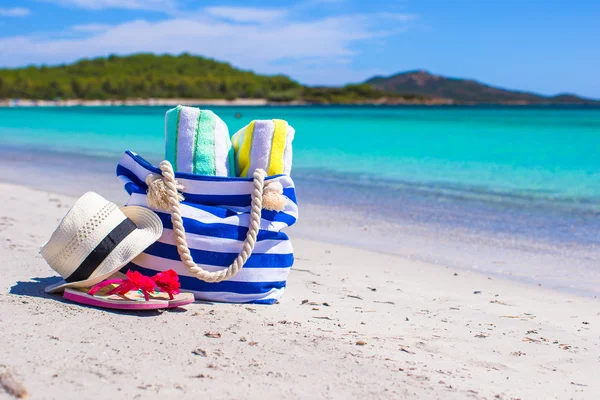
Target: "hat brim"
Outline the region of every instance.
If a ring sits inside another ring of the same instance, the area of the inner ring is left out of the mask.
[[[62,280],[44,288],[46,293],[59,293],[68,287],[90,287],[109,277],[127,264],[140,254],[148,247],[159,239],[162,234],[163,228],[162,223],[157,214],[146,208],[138,206],[127,206],[119,208],[126,216],[134,222],[137,228],[120,243],[116,246],[106,259],[104,259],[89,279],[82,281],[69,283],[64,280]]]

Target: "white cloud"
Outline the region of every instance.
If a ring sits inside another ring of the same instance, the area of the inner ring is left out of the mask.
[[[112,27],[111,26],[111,25],[106,24],[102,24],[90,23],[91,24],[76,25],[71,28],[73,31],[80,32],[94,32],[105,31]]]
[[[390,15],[348,15],[307,20],[294,20],[295,15],[278,9],[264,9],[211,7],[181,16],[173,16],[160,21],[135,20],[116,25],[90,24],[77,25],[55,35],[47,34],[26,35],[0,38],[0,67],[13,67],[30,64],[53,64],[71,62],[81,58],[115,54],[128,54],[142,52],[178,54],[186,52],[226,61],[245,69],[252,69],[261,73],[286,73],[305,82],[326,83],[315,78],[325,71],[338,83],[352,75],[351,61],[357,56],[356,44],[366,40],[390,34],[382,28],[386,25],[400,26],[401,21]],[[232,14],[241,15],[236,21],[224,17]],[[83,2],[87,0],[67,0]],[[274,23],[273,19],[281,19]]]
[[[277,59],[310,57],[331,58],[354,54],[348,47],[351,42],[373,36],[366,27],[365,18],[358,16],[328,18],[305,22],[294,22],[272,25],[241,25],[222,21],[208,20],[193,20],[177,18],[154,22],[141,20],[133,21],[110,27],[91,36],[83,38],[72,38],[44,39],[39,36],[33,37],[21,36],[0,39],[0,53],[6,56],[2,61],[15,65],[34,62],[54,62],[112,53],[150,52],[163,53],[175,53],[188,52],[213,57],[246,66],[263,66]]]
[[[26,16],[30,14],[30,10],[26,8],[17,7],[15,8],[0,8],[0,16],[5,17],[21,17]]]
[[[122,9],[145,10],[171,12],[176,8],[176,4],[175,0],[42,0],[59,5],[74,7],[91,10],[98,10],[112,8]]]
[[[208,7],[204,8],[204,12],[216,17],[231,21],[240,22],[258,22],[262,23],[269,22],[282,18],[287,15],[287,11],[278,9],[264,9],[240,7],[230,7],[220,6],[218,7]]]

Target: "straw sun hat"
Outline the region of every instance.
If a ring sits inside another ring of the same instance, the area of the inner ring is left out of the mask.
[[[121,208],[93,192],[88,192],[81,197],[63,219],[49,240],[41,249],[41,254],[50,266],[64,278],[60,281],[45,288],[47,293],[59,293],[67,287],[90,287],[107,278],[127,264],[162,235],[162,223],[155,213],[143,207],[131,206]]]

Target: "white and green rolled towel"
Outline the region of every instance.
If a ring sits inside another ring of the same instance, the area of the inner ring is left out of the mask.
[[[175,171],[211,176],[235,176],[234,154],[227,126],[213,111],[180,105],[166,112],[165,119],[165,159],[171,162]]]

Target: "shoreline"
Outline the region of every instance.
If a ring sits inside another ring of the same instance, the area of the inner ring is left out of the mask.
[[[246,99],[240,98],[231,100],[221,99],[195,99],[183,98],[179,99],[161,98],[149,98],[147,99],[103,100],[82,100],[78,99],[60,100],[26,99],[0,99],[0,108],[59,107],[105,107],[126,106],[171,107],[179,105],[192,106],[244,107],[285,106],[410,106],[427,106],[434,107],[439,106],[476,107],[480,106],[503,107],[577,107],[582,106],[587,107],[600,108],[600,103],[563,103],[541,102],[537,103],[518,101],[512,102],[490,103],[458,102],[450,99],[434,98],[427,100],[407,100],[403,98],[385,98],[346,103],[313,103],[301,100],[276,102],[261,98],[253,99]]]
[[[231,100],[221,99],[195,99],[183,98],[177,99],[159,98],[143,99],[107,100],[80,100],[76,99],[64,100],[3,99],[0,99],[0,107],[8,108],[13,107],[101,107],[124,106],[175,106],[179,105],[194,106],[246,106],[254,106],[258,107],[263,106],[303,106],[326,105],[425,105],[429,106],[444,105],[452,105],[456,103],[446,99],[432,99],[425,101],[413,100],[406,100],[402,98],[395,98],[391,99],[385,98],[346,104],[339,104],[335,103],[327,104],[312,103],[300,100],[284,102],[276,102],[265,99],[244,99],[240,98]]]
[[[521,202],[507,203],[500,207],[497,200],[468,199],[464,196],[452,197],[438,193],[433,193],[407,185],[390,189],[340,182],[336,176],[315,178],[297,169],[294,177],[301,206],[299,223],[291,228],[291,232],[305,238],[316,238],[324,242],[359,248],[464,271],[476,272],[499,278],[593,298],[600,296],[600,255],[597,250],[598,241],[594,234],[598,228],[598,220],[587,218],[590,211],[579,211],[537,203],[533,205]],[[121,204],[127,200],[127,195],[114,175],[114,168],[120,154],[109,157],[52,153],[0,151],[0,167],[3,171],[2,181],[76,197],[95,187],[106,198]],[[72,177],[72,163],[80,165],[77,180]],[[577,236],[561,227],[578,225]],[[341,228],[345,233],[342,239],[338,233]],[[499,225],[496,221],[507,221]]]
[[[562,398],[593,399],[600,390],[594,371],[600,354],[598,300],[571,295],[529,285],[386,254],[302,238],[290,231],[296,259],[281,303],[271,306],[195,303],[180,310],[151,313],[113,312],[80,306],[43,292],[43,287],[57,278],[37,252],[76,198],[4,183],[0,185],[0,253],[5,269],[0,278],[0,340],[10,344],[3,355],[2,367],[35,398],[69,399],[100,391],[110,397],[160,396],[166,398],[207,394],[212,398],[236,398],[263,399],[265,391],[280,398],[418,398],[473,399]],[[207,338],[206,332],[219,332],[219,338]]]
[[[0,101],[0,107],[89,107],[133,106],[166,106],[189,105],[207,105],[230,106],[264,106],[270,103],[265,99],[237,99],[233,100],[215,99],[150,99],[107,100],[77,100],[73,99],[67,100],[43,100],[21,99],[9,99]]]

